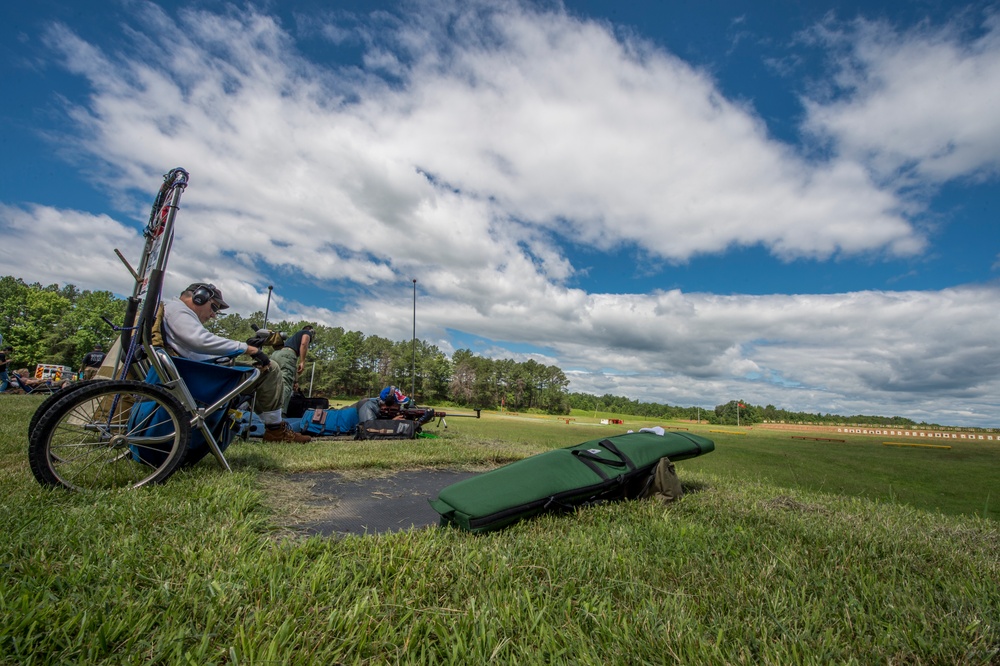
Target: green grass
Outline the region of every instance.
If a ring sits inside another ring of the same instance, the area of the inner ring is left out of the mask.
[[[738,436],[710,432],[703,429],[701,433],[715,440],[720,454],[702,457],[685,464],[688,469],[720,474],[732,478],[754,478],[785,487],[814,490],[842,495],[864,497],[884,502],[905,503],[917,508],[957,515],[976,515],[997,520],[1000,514],[1000,442],[950,440],[951,450],[883,446],[882,442],[900,438],[843,434],[818,434],[847,440],[843,442],[830,442],[793,440],[790,433],[761,430]]]
[[[754,431],[746,436],[702,433],[716,440],[716,452],[677,466],[689,494],[676,503],[628,502],[526,521],[500,533],[478,536],[438,529],[339,539],[288,537],[288,515],[275,500],[282,473],[325,468],[361,476],[417,467],[487,468],[547,449],[618,433],[618,429],[538,417],[454,419],[440,438],[403,442],[318,442],[300,447],[237,443],[229,456],[236,473],[225,474],[209,459],[158,487],[94,496],[41,489],[29,475],[23,434],[36,397],[0,395],[0,662],[13,664],[84,663],[337,663],[798,664],[859,663],[988,664],[1000,662],[1000,528],[986,495],[997,477],[997,445],[965,444],[948,451],[882,448],[882,438],[852,438],[846,443],[799,442],[781,434]]]

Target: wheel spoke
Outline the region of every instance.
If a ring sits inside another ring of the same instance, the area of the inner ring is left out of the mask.
[[[76,489],[93,489],[131,487],[162,481],[174,470],[185,454],[190,431],[189,418],[176,400],[161,387],[127,380],[111,380],[82,388],[53,403],[46,413],[40,416],[31,436],[29,451],[33,472],[38,480],[49,485],[62,485]]]

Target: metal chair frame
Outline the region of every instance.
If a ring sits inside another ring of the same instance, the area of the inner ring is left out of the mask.
[[[235,398],[250,389],[260,376],[260,369],[247,366],[244,378],[222,396],[210,398],[211,403],[201,407],[174,361],[164,348],[154,345],[154,327],[161,300],[163,281],[173,243],[176,218],[189,178],[187,170],[176,168],[167,173],[152,207],[149,222],[143,232],[145,242],[138,268],[134,270],[116,248],[116,253],[134,278],[133,294],[127,300],[125,320],[121,326],[105,321],[121,334],[114,374],[115,386],[124,390],[147,383],[145,379],[154,369],[158,380],[154,384],[170,395],[162,399],[181,408],[185,412],[172,418],[189,420],[187,425],[176,429],[173,450],[177,448],[176,438],[183,438],[184,451],[178,455],[181,460],[157,471],[156,483],[169,475],[187,454],[187,440],[194,431],[200,432],[211,453],[226,471],[232,470],[207,420],[219,410],[228,408]],[[42,483],[71,486],[51,467],[63,461],[50,450],[51,430],[55,430],[64,416],[61,412],[72,411],[74,397],[82,404],[87,402],[102,380],[92,381],[58,392],[41,404],[29,427],[29,455],[36,478]],[[83,432],[100,432],[103,439],[79,445],[102,447],[106,455],[95,467],[98,475],[111,462],[123,461],[128,455],[129,446],[121,440],[122,422],[115,412],[128,408],[119,404],[119,394],[115,395],[108,408],[94,409],[93,421],[76,426]],[[142,436],[143,445],[155,441],[156,437]],[[108,452],[107,446],[122,453],[115,455]],[[148,482],[148,478],[134,483],[132,487]],[[49,419],[44,412],[55,409]],[[67,447],[72,452],[74,443]]]

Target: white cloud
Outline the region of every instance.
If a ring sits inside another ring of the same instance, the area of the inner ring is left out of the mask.
[[[72,283],[83,289],[112,291],[122,295],[130,295],[134,283],[125,267],[112,251],[118,247],[129,262],[138,261],[138,252],[143,243],[140,233],[104,215],[95,215],[78,211],[65,211],[46,206],[35,205],[24,208],[0,203],[0,275],[26,276],[28,282],[38,282],[44,285]]]
[[[123,186],[140,186],[163,164],[183,164],[193,171],[191,206],[206,236],[214,226],[228,230],[231,239],[200,239],[207,254],[237,244],[279,266],[290,256],[314,278],[351,278],[372,284],[444,256],[479,264],[488,255],[507,265],[522,253],[509,222],[516,219],[566,240],[607,249],[623,243],[674,261],[739,245],[764,244],[784,259],[886,251],[904,255],[919,252],[925,241],[899,213],[903,204],[893,193],[875,188],[864,171],[847,162],[810,163],[768,137],[760,121],[722,97],[706,75],[640,41],[619,41],[607,26],[510,4],[484,12],[469,11],[444,47],[422,22],[395,35],[412,52],[398,86],[348,79],[302,58],[275,20],[253,12],[223,17],[204,12],[183,12],[180,32],[158,9],[146,11],[148,52],[169,55],[148,61],[98,51],[61,26],[51,30],[50,41],[96,89],[90,105],[76,109],[85,149],[115,165]],[[572,271],[558,253],[527,231],[542,260],[534,268],[550,279],[565,279]],[[392,252],[387,240],[403,230],[416,236],[407,253]]]
[[[857,20],[845,29],[831,25],[817,33],[823,42],[840,50],[835,79],[841,94],[834,99],[805,99],[808,116],[806,127],[817,135],[832,140],[838,153],[871,167],[880,178],[904,185],[924,182],[939,183],[958,178],[994,177],[1000,173],[1000,50],[1000,14],[990,14],[981,25],[972,27],[982,33],[971,38],[959,23],[937,28],[924,24],[902,33],[886,23]]]
[[[179,24],[150,4],[132,36],[146,47],[104,52],[61,25],[50,30],[49,43],[92,87],[92,95],[73,109],[78,150],[101,160],[104,181],[134,213],[167,167],[191,169],[168,275],[170,293],[195,280],[213,280],[240,312],[264,310],[267,284],[289,271],[323,284],[346,283],[357,296],[342,310],[284,295],[272,302],[272,317],[299,317],[397,339],[409,338],[409,291],[397,287],[420,274],[419,336],[447,341],[452,328],[504,344],[529,343],[573,376],[572,390],[620,394],[676,404],[711,405],[735,397],[797,409],[849,413],[988,413],[1000,389],[992,345],[1000,304],[997,289],[784,296],[719,296],[681,293],[601,294],[568,287],[576,271],[564,246],[573,242],[601,251],[626,247],[653,261],[679,261],[736,246],[762,244],[781,260],[866,255],[910,256],[922,252],[927,242],[907,219],[916,205],[872,179],[916,159],[930,178],[992,165],[953,132],[953,157],[861,130],[882,103],[897,109],[913,86],[895,63],[917,43],[904,35],[878,53],[863,30],[856,43],[865,69],[879,74],[881,83],[843,102],[809,104],[811,128],[835,139],[842,151],[830,160],[810,160],[770,137],[760,119],[722,96],[709,75],[638,39],[618,37],[608,25],[512,3],[432,4],[429,13],[364,34],[369,71],[346,71],[307,60],[275,19],[252,11],[222,15],[182,9]],[[45,243],[25,230],[60,229],[92,256],[109,256],[108,244],[142,245],[132,228],[103,216],[24,205],[2,207],[0,263],[16,267],[8,236],[35,250]],[[131,287],[112,255],[77,270],[37,269],[47,280]],[[961,82],[993,81],[985,36],[971,52],[959,53],[948,40],[927,41],[964,73]],[[309,29],[339,44],[350,41],[345,26],[314,17]],[[914,132],[942,118],[942,108],[903,118]],[[979,113],[979,137],[990,136],[989,122]]]
[[[763,244],[784,258],[819,257],[883,250],[906,255],[921,250],[924,241],[899,214],[903,204],[894,194],[874,187],[864,170],[847,163],[812,164],[768,137],[763,124],[740,106],[723,99],[708,76],[668,54],[637,41],[622,42],[603,25],[557,14],[525,12],[518,7],[463,24],[455,42],[440,47],[439,35],[414,29],[406,42],[421,55],[409,71],[405,86],[378,99],[377,126],[403,160],[417,159],[422,167],[444,182],[470,195],[495,198],[508,214],[605,250],[626,242],[667,259],[682,261],[695,254],[719,252],[733,245]]]
[[[0,204],[0,275],[12,275],[43,284],[72,284],[84,290],[108,290],[123,297],[132,295],[135,283],[129,271],[115,252],[116,248],[134,270],[139,267],[144,240],[140,231],[146,220],[137,221],[131,226],[103,215],[36,205],[21,207]],[[260,276],[238,262],[218,255],[206,264],[204,250],[195,250],[201,235],[196,227],[176,242],[175,251],[171,253],[164,292],[168,296],[176,295],[188,284],[198,281],[215,281],[227,293],[227,300],[239,305],[246,312],[265,309],[266,297],[256,286]],[[279,315],[284,312],[279,308],[275,310]]]
[[[598,394],[611,393],[650,401],[711,406],[736,398],[822,413],[904,415],[920,420],[947,408],[977,409],[979,424],[995,424],[995,397],[1000,389],[1000,359],[995,352],[995,332],[1000,326],[1000,287],[970,287],[930,292],[864,292],[824,295],[724,296],[670,292],[648,295],[589,295],[568,291],[522,295],[523,312],[511,313],[505,308],[482,311],[450,301],[421,298],[418,310],[419,336],[432,336],[447,326],[495,340],[540,342],[572,379],[571,390]],[[352,321],[375,325],[363,311],[350,314]],[[409,322],[399,322],[394,338],[406,338]],[[520,358],[516,352],[503,353],[495,348],[489,353],[496,357]]]

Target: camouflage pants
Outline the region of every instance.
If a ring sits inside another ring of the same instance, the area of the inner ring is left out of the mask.
[[[281,408],[283,412],[287,412],[295,380],[297,376],[297,369],[298,359],[294,352],[288,347],[284,347],[276,350],[270,355],[273,363],[277,364],[280,369],[282,384],[282,393]]]

